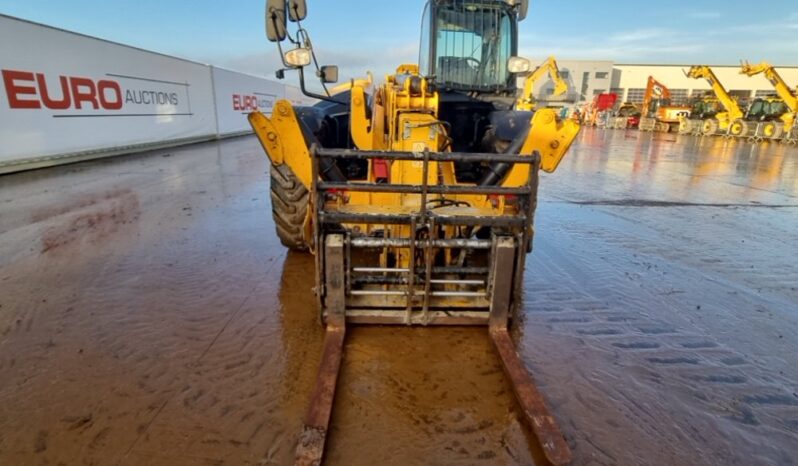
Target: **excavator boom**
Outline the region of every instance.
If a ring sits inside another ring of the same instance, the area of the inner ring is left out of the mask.
[[[651,76],[649,76],[648,79],[646,91],[644,97],[642,112],[643,116],[648,116],[651,103],[654,98],[663,100],[670,99],[671,95],[670,90],[664,85]]]
[[[561,77],[555,57],[551,56],[525,78],[523,92],[516,103],[516,109],[529,111],[534,109],[535,105],[533,94],[535,83],[547,73],[554,84],[553,96],[558,96],[564,94],[568,89],[568,85]]]

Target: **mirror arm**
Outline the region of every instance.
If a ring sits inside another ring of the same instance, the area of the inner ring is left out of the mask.
[[[294,68],[294,67],[287,63],[284,56],[283,51],[281,44],[281,41],[277,41],[278,53],[285,68]]]
[[[296,39],[293,38],[290,33],[288,29],[288,27],[286,27],[286,36],[292,44],[296,45],[297,46],[301,46],[300,38],[299,33],[299,29],[296,34]]]
[[[300,90],[303,94],[309,97],[314,98],[320,100],[331,102],[344,105],[349,105],[349,102],[343,102],[334,99],[330,97],[319,94],[314,93],[306,89],[305,82],[304,68],[300,66],[299,71]]]
[[[301,23],[297,21],[299,28],[297,32],[297,40],[301,37],[304,44],[307,49],[310,50],[312,59],[317,73],[316,73],[320,78],[320,82],[325,93],[330,98],[330,94],[322,75],[321,74],[321,70],[316,57],[315,52],[312,46],[311,40],[308,33],[305,29],[301,27]]]
[[[307,96],[316,99],[344,105],[350,105],[348,101],[342,102],[331,97],[323,78],[320,67],[311,43],[309,35],[305,29],[301,26],[301,22],[297,20],[298,29],[296,33],[296,38],[291,37],[287,27],[285,33],[290,42],[298,46],[304,45],[310,50],[313,62],[326,95],[318,94],[310,91],[306,88],[304,67],[300,66],[293,66],[286,62],[281,43],[281,41],[277,41],[277,45],[280,58],[285,69],[297,69],[299,73],[300,91]],[[270,19],[274,24],[276,30],[277,28],[277,14],[271,13]],[[294,8],[295,13],[298,10]],[[279,70],[279,73],[285,70]]]
[[[296,4],[294,4],[293,7],[294,7],[293,10],[295,14],[293,15],[296,17],[298,17],[298,9]],[[301,21],[297,20],[297,24],[301,23],[299,22]],[[290,18],[290,13],[289,16]]]

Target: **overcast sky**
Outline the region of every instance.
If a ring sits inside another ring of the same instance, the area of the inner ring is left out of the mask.
[[[537,59],[554,54],[560,59],[604,59],[622,63],[737,64],[741,58],[752,61],[767,60],[778,65],[798,65],[798,0],[704,0],[649,2],[638,0],[597,1],[593,0],[532,0],[528,17],[520,26],[520,55]],[[264,2],[259,0],[102,0],[0,0],[0,12],[42,23],[160,52],[271,78],[278,64],[274,45],[266,41],[264,33]],[[370,69],[378,78],[392,70],[401,62],[417,62],[420,20],[425,0],[386,1],[382,0],[308,0],[309,14],[304,26],[310,31],[320,62],[341,65],[341,79],[360,76]]]

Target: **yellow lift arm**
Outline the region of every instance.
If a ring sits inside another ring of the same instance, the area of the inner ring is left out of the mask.
[[[789,133],[793,128],[798,117],[798,87],[794,90],[787,84],[776,70],[774,66],[764,61],[757,65],[752,65],[746,61],[742,63],[741,69],[741,73],[751,77],[759,74],[763,74],[773,86],[777,94],[790,111],[778,117],[784,123],[784,129]],[[765,136],[771,137],[778,137],[782,132],[770,123],[764,128]]]
[[[687,77],[698,79],[706,79],[721,104],[726,111],[718,113],[715,117],[717,119],[720,130],[726,130],[732,122],[743,117],[744,113],[734,98],[730,96],[724,86],[720,83],[715,74],[709,66],[692,66],[689,71],[685,73]]]
[[[553,95],[558,96],[564,94],[568,89],[567,83],[561,78],[555,57],[551,56],[539,66],[539,67],[525,78],[523,92],[516,103],[516,110],[529,111],[534,110],[535,104],[533,96],[534,84],[547,73],[555,85]]]
[[[741,74],[745,74],[750,77],[763,73],[768,80],[773,86],[779,96],[793,113],[798,112],[798,90],[794,91],[787,84],[772,65],[766,62],[762,62],[758,65],[752,65],[748,62],[744,62],[741,67]]]

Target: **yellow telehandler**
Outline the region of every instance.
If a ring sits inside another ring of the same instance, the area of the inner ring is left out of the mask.
[[[706,66],[693,66],[684,74],[688,77],[698,79],[706,79],[724,110],[715,114],[703,120],[701,124],[701,133],[705,135],[714,135],[720,132],[738,136],[747,131],[747,127],[742,119],[744,115],[744,111],[740,107],[736,100],[727,92],[725,88],[719,81],[710,67]],[[695,122],[691,126],[695,127]]]
[[[766,62],[762,62],[757,66],[744,61],[741,66],[741,73],[751,77],[762,73],[773,86],[778,96],[778,99],[773,98],[757,99],[752,105],[753,114],[757,116],[762,123],[761,131],[756,131],[765,139],[781,139],[785,134],[790,135],[795,127],[795,122],[798,117],[798,89],[794,90],[790,88],[773,66]]]
[[[285,99],[276,102],[270,117],[254,111],[248,119],[271,162],[271,196],[276,232],[284,245],[295,250],[310,250],[315,256],[315,289],[322,323],[327,327],[321,365],[296,452],[296,465],[320,465],[330,420],[347,325],[475,325],[487,328],[523,413],[550,464],[569,464],[570,450],[513,344],[507,327],[520,306],[526,257],[532,248],[539,170],[553,173],[578,133],[579,125],[572,120],[560,121],[554,110],[520,111],[513,108],[516,102],[516,73],[529,72],[530,62],[517,56],[517,24],[528,13],[526,0],[428,0],[424,11],[419,64],[402,64],[379,85],[361,79],[328,94],[324,86],[337,80],[337,67],[319,66],[307,32],[301,25],[307,13],[304,0],[268,0],[266,15],[267,37],[278,45],[284,70],[297,70],[301,90],[320,102],[312,106],[295,106]],[[312,65],[323,84],[316,93],[308,89],[304,78]],[[297,25],[296,33],[289,33],[287,19]]]

